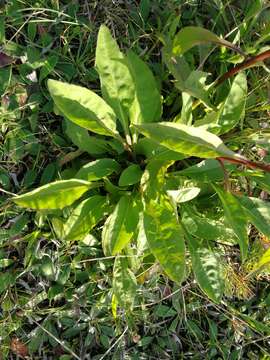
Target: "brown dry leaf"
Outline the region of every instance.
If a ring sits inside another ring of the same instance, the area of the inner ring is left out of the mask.
[[[21,358],[26,358],[28,355],[28,350],[27,346],[23,343],[17,338],[13,337],[15,338],[12,338],[10,346],[11,351],[18,356],[23,357]]]
[[[0,52],[0,68],[3,67],[10,65],[14,60],[13,58],[8,55],[4,54],[6,53]]]

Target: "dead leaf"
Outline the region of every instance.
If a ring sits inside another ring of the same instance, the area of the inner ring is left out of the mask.
[[[27,346],[23,343],[17,338],[13,337],[15,338],[12,338],[10,346],[11,351],[18,356],[23,357],[21,358],[26,358],[28,355],[28,350]]]
[[[14,60],[13,58],[8,55],[4,54],[6,53],[0,52],[0,68],[3,67],[10,65]]]

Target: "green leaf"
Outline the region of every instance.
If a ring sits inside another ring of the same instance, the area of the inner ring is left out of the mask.
[[[0,17],[0,44],[2,45],[5,41],[5,18],[2,14]]]
[[[233,230],[221,221],[215,220],[209,218],[197,216],[198,215],[192,214],[192,215],[188,213],[182,220],[185,226],[188,230],[191,235],[195,236],[200,239],[210,240],[211,241],[216,241],[225,244],[230,245],[234,245],[238,243],[238,239],[237,239]]]
[[[138,221],[138,212],[133,201],[132,196],[122,196],[120,199],[113,212],[108,218],[105,223],[103,227],[102,236],[102,245],[105,256],[115,255],[121,251],[131,240],[134,233],[137,227]]]
[[[108,210],[108,204],[104,196],[95,195],[83,201],[75,208],[65,224],[64,225],[64,233],[63,238],[66,240],[82,240],[91,230],[105,215]]]
[[[91,185],[90,183],[85,181],[75,179],[63,180],[54,182],[40,187],[32,191],[22,195],[13,198],[13,201],[19,206],[33,209],[37,210],[54,209],[62,209],[67,206],[71,205],[74,201],[81,197],[86,191],[90,189]]]
[[[158,198],[161,193],[164,193],[164,186],[165,180],[164,180],[166,172],[169,166],[173,165],[173,161],[150,160],[152,161],[149,161],[141,179],[141,190],[145,199],[148,201],[150,201]]]
[[[173,55],[183,55],[187,51],[193,47],[197,45],[211,43],[217,44],[223,46],[230,48],[239,52],[239,50],[236,46],[229,42],[225,40],[220,38],[216,35],[210,31],[200,27],[189,26],[180,30],[176,35],[173,41]]]
[[[159,160],[163,161],[174,160],[180,160],[185,159],[186,155],[170,150],[167,148],[158,144],[158,143],[148,138],[142,138],[135,144],[135,148],[136,154],[144,155],[149,160]]]
[[[196,126],[205,124],[208,130],[216,134],[223,134],[229,131],[235,127],[243,119],[245,112],[245,107],[247,95],[247,82],[245,73],[239,73],[235,78],[233,82],[229,93],[225,101],[220,108],[218,112],[212,112],[208,113],[204,119],[196,123]]]
[[[135,86],[135,92],[136,94],[134,102],[130,110],[130,119],[131,123],[135,124],[139,124],[149,122],[159,121],[162,112],[161,97],[157,88],[155,79],[150,69],[136,54],[131,51],[128,51],[127,56],[128,66],[130,70]]]
[[[135,184],[139,182],[142,176],[143,172],[140,167],[139,165],[134,164],[132,165],[131,165],[122,172],[118,182],[119,186],[129,186]]]
[[[269,202],[264,201],[260,199],[251,197],[239,197],[238,199],[245,211],[248,218],[253,225],[263,234],[267,237],[270,238],[270,206]]]
[[[14,284],[16,280],[16,274],[14,274],[10,272],[5,272],[1,274],[0,275],[0,294],[5,291],[8,287],[14,285]]]
[[[57,55],[53,55],[51,56],[50,56],[45,60],[40,72],[39,81],[40,82],[46,78],[54,69],[58,61],[58,57]]]
[[[219,181],[224,179],[224,173],[219,162],[220,161],[218,161],[214,159],[207,159],[202,161],[195,165],[194,165],[182,170],[174,172],[173,175],[177,176],[177,175],[190,177],[189,178],[205,182],[214,181]],[[229,164],[225,164],[226,170],[230,170],[236,166]]]
[[[115,160],[107,158],[103,158],[105,159],[99,159],[95,161],[93,161],[85,165],[77,172],[76,177],[76,178],[88,181],[93,181],[101,179],[110,175],[115,172],[117,173],[119,172],[121,168],[120,166]]]
[[[143,192],[144,204],[144,211],[143,220],[144,232],[151,251],[158,261],[170,279],[177,282],[181,282],[185,275],[185,249],[184,236],[177,219],[177,212],[168,195],[163,191],[165,174],[167,169],[173,162],[151,161],[148,165],[141,180],[141,191]]]
[[[182,89],[190,95],[196,98],[201,100],[205,105],[211,108],[213,107],[210,102],[206,86],[205,83],[208,75],[209,74],[201,71],[192,71],[189,75],[184,84],[184,89]]]
[[[220,116],[218,120],[218,124],[221,128],[218,134],[223,134],[229,131],[235,127],[244,116],[246,100],[247,96],[247,80],[244,72],[238,74],[235,78],[233,82],[228,96],[225,101],[224,105],[222,106],[222,110]]]
[[[270,248],[268,248],[268,249],[262,256],[256,265],[256,268],[262,268],[262,267],[270,265]]]
[[[171,197],[176,204],[190,201],[196,197],[197,197],[201,190],[199,187],[186,187],[188,188],[184,188],[177,190],[167,190],[168,195]]]
[[[117,135],[116,124],[116,117],[111,107],[100,97],[90,90],[83,87],[49,79],[48,82],[48,89],[57,107],[65,117],[76,124],[91,131],[102,135],[115,136]]]
[[[260,176],[253,177],[255,181],[256,181],[260,188],[270,193],[270,174],[268,173],[263,174],[265,175],[258,177]]]
[[[222,203],[224,210],[225,217],[237,236],[240,248],[242,260],[244,261],[246,259],[248,251],[248,242],[247,223],[247,219],[246,214],[238,199],[233,195],[229,192],[225,191],[224,190],[213,185]]]
[[[190,92],[186,89],[185,82],[188,77],[191,73],[191,70],[188,64],[185,59],[181,54],[177,55],[173,54],[173,50],[172,45],[171,43],[167,43],[164,47],[162,53],[164,62],[165,62],[169,70],[172,74],[176,80],[175,85],[180,91],[185,91],[188,93]]]
[[[200,287],[211,300],[218,303],[221,299],[223,294],[224,286],[223,268],[221,264],[221,260],[217,253],[206,247],[197,239],[188,234],[187,239],[191,257],[192,264],[192,268],[196,279]]]
[[[67,135],[71,140],[79,149],[88,153],[92,155],[102,154],[107,153],[109,149],[108,145],[106,141],[89,135],[87,130],[72,122],[67,119],[65,119],[65,132]]]
[[[220,138],[213,134],[205,130],[198,128],[181,124],[162,122],[160,123],[153,124],[133,125],[137,130],[147,137],[174,151],[193,156],[211,158],[222,156],[230,157],[234,157],[238,156],[234,152],[227,148]]]
[[[144,227],[145,233],[150,249],[162,267],[169,278],[179,283],[183,280],[185,273],[185,249],[184,236],[178,223],[174,209],[167,195],[162,194],[158,200],[151,200],[145,204],[144,221]]]
[[[118,304],[122,307],[126,309],[131,310],[133,306],[134,300],[136,294],[137,284],[136,278],[132,271],[129,268],[127,259],[125,258],[116,257],[114,265],[113,274],[113,292],[117,300]]]
[[[128,134],[128,117],[130,109],[134,100],[135,93],[134,82],[131,75],[124,56],[120,50],[115,40],[113,39],[109,30],[104,24],[100,28],[98,35],[96,51],[96,65],[100,78],[102,94],[107,103],[113,108],[117,116],[120,120],[125,133]]]
[[[192,110],[193,100],[192,96],[188,93],[183,91],[182,94],[182,105],[180,117],[175,121],[173,122],[189,125],[193,124],[192,123]]]

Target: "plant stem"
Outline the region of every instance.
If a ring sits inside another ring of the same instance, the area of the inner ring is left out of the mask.
[[[233,76],[242,70],[244,70],[254,65],[259,62],[263,62],[265,60],[270,58],[270,50],[268,50],[266,51],[253,57],[251,57],[240,64],[231,69],[221,76],[216,82],[216,86],[217,86],[223,83],[224,81]]]
[[[248,168],[255,169],[260,169],[266,172],[269,172],[270,174],[270,164],[264,164],[259,162],[255,162],[248,159],[242,158],[237,159],[228,157],[217,157],[219,158],[215,158],[219,161],[227,161],[231,163],[237,164],[241,164],[247,166]]]

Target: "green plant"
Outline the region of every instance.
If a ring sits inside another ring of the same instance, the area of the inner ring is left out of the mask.
[[[96,66],[100,79],[102,97],[89,89],[53,80],[48,80],[48,88],[55,105],[55,113],[64,117],[67,134],[80,149],[95,158],[77,170],[72,169],[69,178],[56,181],[14,198],[16,205],[36,210],[52,224],[55,234],[60,240],[71,242],[84,240],[97,226],[102,226],[102,245],[105,256],[114,257],[112,306],[114,314],[118,305],[130,309],[134,304],[137,285],[136,275],[146,270],[145,258],[151,266],[156,258],[167,277],[178,283],[184,282],[189,272],[190,264],[200,287],[214,302],[219,302],[224,292],[227,247],[239,247],[242,261],[247,260],[249,248],[248,227],[250,222],[265,236],[270,237],[268,223],[270,216],[270,207],[267,202],[252,197],[238,196],[233,193],[241,190],[238,180],[239,171],[236,164],[268,171],[268,166],[247,159],[230,149],[241,150],[240,146],[230,140],[230,132],[238,127],[243,128],[247,90],[247,81],[244,73],[239,73],[232,82],[229,92],[224,87],[218,97],[214,84],[206,85],[208,74],[198,70],[192,71],[184,57],[184,53],[197,44],[208,42],[231,48],[243,54],[237,47],[204,29],[193,27],[183,28],[172,40],[164,37],[163,59],[176,80],[176,88],[182,92],[182,112],[171,121],[162,122],[162,100],[151,69],[131,50],[125,55],[121,52],[107,27],[103,25],[99,31],[96,52]],[[242,170],[246,176],[251,178],[262,189],[269,189],[269,175],[257,170],[252,172]],[[225,189],[220,186],[225,179]],[[258,263],[265,266],[264,260]],[[224,135],[224,142],[219,138]]]

